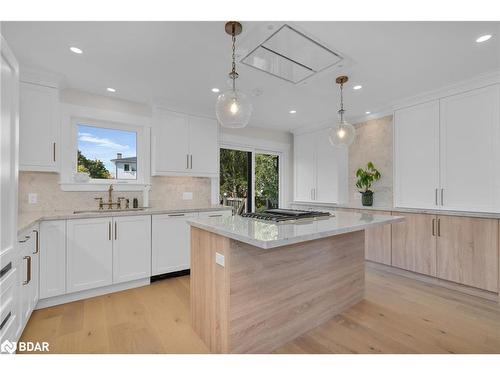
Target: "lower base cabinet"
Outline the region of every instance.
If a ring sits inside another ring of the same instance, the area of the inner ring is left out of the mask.
[[[198,217],[198,213],[179,213],[175,214],[152,215],[152,276],[156,275],[183,270],[190,268],[190,227],[186,222],[188,219]]]
[[[387,265],[391,265],[392,238],[392,230],[391,224],[386,224],[388,225],[379,226],[372,228],[365,229],[365,259]],[[391,212],[381,211],[376,212],[365,210],[359,210],[357,211],[363,214],[370,214],[391,215]]]
[[[437,275],[436,256],[436,216],[423,214],[403,214],[393,211],[393,215],[400,216],[404,216],[405,222],[397,223],[392,225],[392,266],[419,273],[435,277]]]
[[[113,218],[113,284],[151,277],[151,216],[144,216],[133,216],[117,217]]]
[[[499,244],[499,227],[498,220],[494,219],[473,218],[438,215],[437,220],[437,277],[443,279],[493,292],[498,292]]]
[[[67,220],[67,268],[66,272],[67,288],[68,293],[74,292],[111,285],[113,280],[112,276],[113,254],[112,218],[93,218],[91,219],[83,219]]]

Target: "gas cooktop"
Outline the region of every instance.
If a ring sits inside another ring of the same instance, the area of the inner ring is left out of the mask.
[[[240,215],[244,217],[273,222],[285,222],[303,220],[314,220],[324,218],[328,218],[334,215],[327,212],[311,211],[288,209],[268,209],[263,212],[249,213],[244,213]]]

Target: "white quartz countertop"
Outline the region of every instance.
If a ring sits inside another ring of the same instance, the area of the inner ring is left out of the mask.
[[[192,226],[261,248],[268,249],[308,241],[361,230],[372,227],[387,224],[403,221],[404,217],[350,212],[337,212],[332,217],[292,223],[273,223],[239,216],[223,217],[204,219],[189,219],[188,223]]]
[[[313,202],[301,202],[296,201],[289,203],[290,206],[304,209],[304,207],[314,208],[316,210],[332,210],[341,209],[364,210],[368,210],[376,212],[379,211],[389,211],[403,214],[406,213],[425,214],[468,217],[481,218],[500,219],[500,212],[487,212],[465,211],[459,211],[440,209],[403,208],[399,208],[390,206],[373,206],[351,205],[341,205]]]
[[[224,211],[231,210],[231,207],[216,205],[209,205],[208,206],[190,207],[174,206],[168,207],[146,208],[138,210],[129,210],[117,211],[119,210],[108,211],[104,209],[97,212],[91,212],[77,213],[75,214],[73,210],[61,211],[45,211],[22,213],[18,214],[18,235],[31,227],[40,221],[78,219],[105,217],[132,216],[144,215],[167,214],[197,212]]]

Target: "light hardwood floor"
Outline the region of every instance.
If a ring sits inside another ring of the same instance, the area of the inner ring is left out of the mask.
[[[495,302],[485,300],[367,267],[365,299],[344,313],[279,348],[275,353],[500,353],[500,306]],[[40,310],[34,312],[21,339],[25,341],[49,341],[51,353],[207,353],[208,349],[191,328],[189,321],[189,276],[155,282],[148,286]]]

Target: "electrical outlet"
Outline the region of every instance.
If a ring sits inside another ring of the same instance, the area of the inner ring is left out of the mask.
[[[182,199],[185,200],[192,200],[193,198],[193,193],[191,192],[183,192]]]
[[[223,267],[225,266],[225,257],[224,255],[217,252],[215,254],[215,260],[216,264],[217,264]]]
[[[28,203],[31,204],[37,204],[37,193],[28,193]]]

